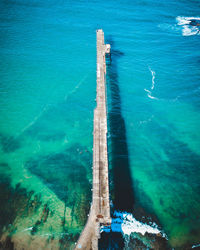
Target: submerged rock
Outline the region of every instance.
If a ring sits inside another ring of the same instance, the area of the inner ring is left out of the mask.
[[[9,136],[2,134],[0,134],[0,144],[2,148],[2,150],[6,153],[10,153],[14,152],[21,147],[21,144],[19,139],[13,136]]]

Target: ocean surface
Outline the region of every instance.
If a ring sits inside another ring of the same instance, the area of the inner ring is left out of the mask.
[[[121,232],[126,249],[130,249],[131,239],[142,241],[143,249],[150,249],[152,245],[145,232],[158,234],[167,240],[168,247],[176,249],[188,249],[197,247],[200,242],[200,89],[200,11],[200,2],[196,0],[157,1],[149,0],[100,1],[66,0],[0,0],[0,233],[0,249],[73,249],[87,218],[91,201],[92,175],[93,111],[95,107],[96,87],[96,29],[100,28],[104,29],[106,42],[112,45],[112,62],[108,62],[107,71],[108,139],[109,151],[110,191],[113,221],[112,226],[113,231]],[[121,249],[120,244],[115,243],[115,249]]]

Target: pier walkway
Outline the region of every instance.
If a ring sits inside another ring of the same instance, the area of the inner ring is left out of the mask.
[[[92,202],[88,219],[84,229],[81,234],[79,239],[76,245],[75,249],[91,249],[95,250],[98,249],[98,240],[100,237],[100,225],[108,225],[111,223],[110,210],[109,192],[108,171],[107,141],[107,122],[106,99],[105,82],[106,66],[106,62],[105,57],[106,53],[110,53],[110,44],[104,45],[104,34],[103,30],[99,29],[96,33],[97,37],[97,93],[96,98],[97,106],[94,111],[93,132],[93,183],[92,198]]]

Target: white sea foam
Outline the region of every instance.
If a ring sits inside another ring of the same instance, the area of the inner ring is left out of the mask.
[[[195,248],[200,247],[200,244],[195,244],[197,245],[193,245],[192,248]]]
[[[182,25],[189,24],[191,20],[200,20],[200,17],[189,17],[179,16],[176,18],[178,22],[178,25]]]
[[[171,24],[164,23],[160,23],[162,24],[158,24],[158,27],[162,30],[167,31],[169,34],[169,32],[173,32],[173,33],[178,31],[180,29],[176,26]]]
[[[66,102],[69,97],[70,96],[75,93],[86,79],[88,77],[89,73],[87,73],[78,83],[72,90],[72,91],[67,94],[64,98],[64,99]]]
[[[153,96],[152,97],[152,92],[150,90],[144,89],[144,91],[148,93],[147,96],[152,99],[158,100],[158,98],[157,98]]]
[[[147,96],[151,99],[153,99],[157,100],[159,99],[153,96],[152,95],[152,91],[154,90],[155,86],[155,75],[156,75],[155,71],[153,71],[149,66],[149,71],[150,71],[152,76],[152,80],[151,91],[145,88],[144,91],[147,92]]]
[[[159,99],[155,97],[150,94],[148,94],[148,97],[152,99],[158,100]]]
[[[199,20],[200,22],[200,17],[189,17],[179,16],[175,19],[177,20],[177,24],[180,26],[182,26],[182,35],[185,36],[199,35],[200,34],[200,30],[199,30],[198,26],[194,26],[190,25],[190,22],[193,20]]]
[[[153,91],[155,84],[155,75],[156,75],[155,71],[153,71],[149,66],[149,69],[152,75],[152,84],[151,88]]]
[[[110,232],[110,230],[114,232],[120,232],[124,234],[125,235],[129,235],[132,233],[139,233],[143,235],[145,235],[145,233],[157,234],[162,235],[162,237],[168,238],[167,237],[162,231],[158,229],[158,227],[156,223],[153,223],[150,225],[141,222],[135,219],[132,214],[125,212],[121,212],[115,211],[114,214],[111,225],[111,228],[107,227],[104,227],[100,230],[106,232]]]
[[[19,134],[16,135],[16,137],[19,137],[21,135],[27,130],[35,124],[39,119],[48,109],[49,105],[47,104],[38,115],[34,117],[32,121],[21,130]]]
[[[25,229],[21,232],[29,231],[33,229],[33,227],[30,227]]]
[[[194,27],[190,27],[186,25],[183,26],[183,31],[182,32],[183,36],[187,36],[198,35],[199,31],[198,28]]]
[[[146,120],[139,121],[139,124],[144,124],[150,122],[151,122],[154,117],[154,115],[151,116],[151,117]]]
[[[149,94],[151,94],[151,91],[146,89],[144,89],[146,93],[147,92]]]

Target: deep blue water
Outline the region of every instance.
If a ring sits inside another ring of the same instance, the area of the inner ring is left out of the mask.
[[[199,50],[200,40],[199,26],[190,25],[190,19],[199,22],[200,2],[195,0],[159,1],[152,0],[136,1],[82,1],[0,0],[0,151],[1,209],[0,230],[2,242],[11,248],[13,244],[17,248],[34,249],[37,243],[43,250],[49,244],[53,249],[73,247],[86,221],[91,199],[92,169],[92,149],[93,111],[95,107],[96,83],[96,29],[100,28],[104,30],[106,42],[112,45],[112,62],[107,68],[108,120],[109,127],[108,140],[109,146],[110,180],[111,199],[114,205],[113,210],[126,211],[136,213],[137,207],[141,216],[152,216],[167,235],[171,247],[183,249],[199,243],[200,235],[200,188],[199,184],[200,166],[200,136],[199,132],[200,122],[200,54]]]

